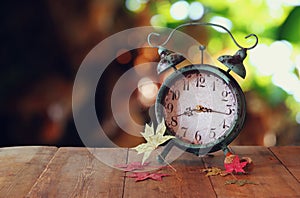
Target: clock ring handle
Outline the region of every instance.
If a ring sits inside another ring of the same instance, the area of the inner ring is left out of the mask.
[[[169,41],[177,29],[187,26],[192,26],[196,25],[203,26],[215,26],[221,28],[227,32],[233,41],[236,45],[237,46],[242,49],[247,49],[245,50],[253,49],[258,43],[258,39],[257,35],[253,34],[250,34],[245,37],[245,39],[249,38],[250,37],[255,37],[256,40],[254,44],[250,47],[246,48],[241,46],[236,40],[230,31],[225,27],[221,25],[213,23],[209,23],[193,22],[189,22],[191,23],[186,23],[178,26],[170,32],[170,33],[166,40],[161,44],[157,46],[153,45],[151,41],[151,38],[153,35],[158,37],[161,35],[158,33],[153,32],[149,34],[147,39],[148,43],[151,47],[158,47],[166,45]]]
[[[258,42],[258,38],[257,35],[252,33],[252,34],[247,35],[245,38],[246,39],[252,36],[255,37],[256,41],[255,42],[251,47],[245,48],[244,49],[248,50],[252,49],[257,46]]]

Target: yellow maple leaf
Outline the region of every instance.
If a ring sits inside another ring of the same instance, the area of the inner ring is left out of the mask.
[[[153,124],[150,126],[146,124],[145,126],[145,130],[141,134],[145,139],[147,142],[148,143],[143,143],[133,148],[134,149],[138,152],[138,154],[144,153],[144,155],[142,161],[142,165],[148,159],[152,151],[154,150],[160,145],[169,140],[173,138],[175,138],[175,136],[168,135],[164,136],[164,135],[166,128],[164,121],[163,119],[162,121],[157,127],[156,131],[155,133]]]

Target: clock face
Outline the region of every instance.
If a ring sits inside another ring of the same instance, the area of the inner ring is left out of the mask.
[[[239,86],[233,78],[224,71],[212,66],[206,65],[191,65],[177,71],[167,79],[160,90],[156,107],[156,112],[159,117],[164,118],[169,133],[177,137],[182,144],[189,145],[186,147],[212,147],[221,143],[229,144],[237,135],[243,125],[245,114],[245,101],[244,96]]]

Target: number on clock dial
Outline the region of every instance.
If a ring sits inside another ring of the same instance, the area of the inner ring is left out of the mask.
[[[232,86],[228,84],[220,77],[213,73],[206,71],[202,71],[199,73],[191,73],[183,75],[176,79],[170,87],[165,96],[164,111],[164,116],[168,129],[175,135],[185,141],[194,144],[207,144],[216,140],[226,134],[230,127],[233,125],[237,118],[237,102],[235,90]]]

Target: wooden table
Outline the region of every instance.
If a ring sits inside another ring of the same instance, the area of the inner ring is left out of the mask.
[[[176,171],[170,168],[166,168],[160,171],[171,175],[160,181],[148,180],[137,182],[132,178],[123,177],[132,173],[122,171],[111,167],[103,163],[93,156],[97,155],[104,159],[110,159],[112,164],[124,164],[141,159],[142,156],[138,155],[130,149],[120,149],[96,148],[89,151],[85,148],[64,147],[60,148],[50,147],[32,146],[28,147],[18,147],[0,148],[0,197],[105,197],[153,197],[157,198],[168,197],[269,197],[300,197],[300,147],[291,146],[283,147],[277,147],[235,146],[230,148],[240,156],[250,156],[254,162],[254,169],[249,175],[236,175],[237,178],[254,182],[256,184],[248,184],[241,186],[234,184],[226,185],[225,182],[233,179],[231,174],[225,177],[219,176],[212,176],[208,177],[200,171],[206,167],[223,167],[224,155],[220,152],[215,153],[213,157],[206,157],[200,158],[186,152],[171,164]]]

